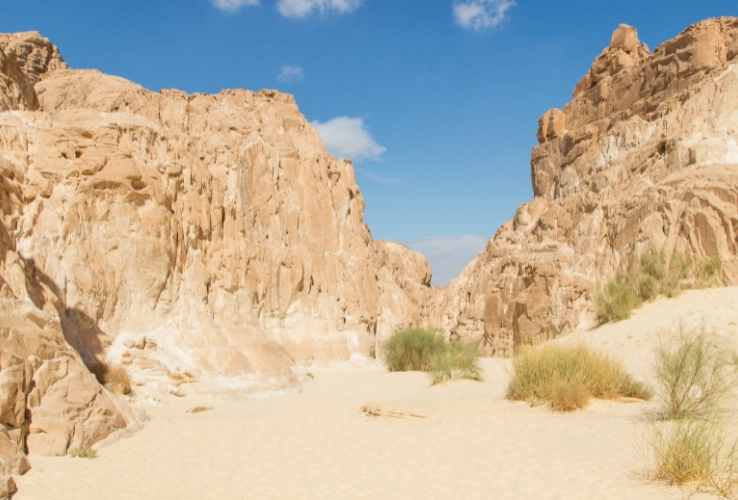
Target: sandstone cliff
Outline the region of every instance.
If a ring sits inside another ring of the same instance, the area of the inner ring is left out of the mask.
[[[539,145],[531,153],[531,175],[535,199],[519,208],[513,220],[503,225],[484,250],[445,290],[442,305],[432,313],[454,336],[481,339],[484,353],[508,355],[515,344],[541,341],[577,327],[593,324],[592,300],[595,290],[621,267],[635,260],[649,245],[663,250],[669,259],[676,252],[684,252],[695,258],[720,254],[723,264],[721,279],[726,284],[738,284],[738,65],[738,19],[722,18],[700,22],[651,52],[639,42],[636,30],[623,24],[574,91],[573,100],[561,110],[549,110],[540,121],[538,132]]]
[[[36,33],[0,36],[0,193],[2,204],[0,280],[0,455],[1,473],[22,473],[28,465],[22,454],[24,447],[35,453],[64,454],[70,446],[93,443],[129,423],[124,411],[85,368],[101,363],[123,363],[139,384],[185,371],[204,381],[249,390],[291,387],[298,383],[291,369],[295,361],[375,356],[377,345],[399,325],[420,323],[431,298],[430,269],[425,258],[396,243],[374,242],[363,220],[364,202],[350,162],[328,156],[316,131],[299,111],[292,96],[273,91],[228,90],[216,95],[190,95],[173,89],[154,93],[126,80],[92,71],[70,71],[54,45]]]

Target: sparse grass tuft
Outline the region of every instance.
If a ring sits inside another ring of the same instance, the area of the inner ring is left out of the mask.
[[[582,345],[548,344],[521,350],[513,359],[513,373],[507,391],[507,399],[527,401],[532,405],[546,400],[554,411],[569,411],[584,407],[590,398],[615,399],[622,397],[649,399],[652,393],[646,386],[632,378],[618,361]]]
[[[94,374],[100,384],[110,391],[114,393],[126,395],[131,393],[131,379],[124,367],[116,365],[110,365],[103,363],[99,363],[89,368],[90,372]]]
[[[465,379],[478,381],[482,381],[482,370],[479,364],[479,346],[478,342],[468,342],[452,341],[447,345],[445,350],[437,354],[432,358],[429,369],[433,386],[450,380]]]
[[[76,458],[85,458],[92,459],[97,457],[97,451],[93,449],[87,445],[80,445],[73,449],[69,450],[69,456]]]
[[[709,418],[719,412],[725,399],[734,389],[736,376],[733,353],[720,338],[705,331],[705,327],[690,330],[681,323],[676,331],[661,333],[655,351],[655,376],[657,388],[657,396],[661,404],[660,417],[664,419],[682,419]]]
[[[382,346],[382,352],[389,371],[393,372],[404,371],[429,371],[433,358],[446,350],[446,343],[437,330],[417,329],[404,329],[396,331]]]
[[[729,496],[735,489],[738,484],[738,442],[728,440],[724,426],[719,419],[684,419],[675,421],[655,423],[646,433],[645,441],[649,455],[648,460],[651,465],[650,475],[653,479],[679,485],[692,484],[700,488],[710,488],[716,490],[721,496]]]

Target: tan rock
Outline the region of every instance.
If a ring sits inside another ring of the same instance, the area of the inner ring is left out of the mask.
[[[318,135],[298,109],[292,96],[270,91],[229,90],[216,95],[190,95],[174,90],[151,92],[131,82],[94,71],[70,71],[53,45],[36,33],[0,36],[0,287],[0,413],[3,425],[34,453],[58,455],[79,444],[95,443],[136,420],[117,399],[102,389],[84,365],[124,363],[140,381],[180,367],[206,380],[236,379],[233,385],[249,390],[289,387],[299,383],[290,369],[295,360],[374,357],[378,341],[399,325],[420,323],[433,294],[427,260],[404,247],[374,242],[363,220],[364,202],[351,163],[328,156]]]
[[[632,27],[622,26],[614,33],[610,46],[596,59],[590,72],[577,85],[572,102],[557,113],[547,112],[539,124],[539,143],[530,156],[535,199],[519,208],[513,220],[503,225],[489,243],[486,250],[446,287],[443,298],[431,314],[431,322],[442,323],[451,335],[480,340],[485,354],[509,355],[515,345],[539,342],[575,328],[594,324],[593,297],[596,290],[621,267],[637,261],[641,253],[651,246],[663,249],[667,257],[682,251],[696,260],[719,253],[723,264],[721,279],[724,284],[738,284],[738,238],[738,147],[736,142],[738,103],[738,18],[719,18],[698,23],[649,54]]]

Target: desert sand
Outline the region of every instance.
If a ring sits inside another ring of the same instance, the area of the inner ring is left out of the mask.
[[[183,398],[164,396],[160,403],[139,402],[132,405],[146,410],[151,419],[140,432],[100,449],[97,459],[51,458],[31,455],[32,471],[17,479],[19,491],[15,499],[201,499],[322,498],[604,498],[684,498],[690,491],[647,481],[637,449],[637,438],[647,426],[645,415],[654,403],[594,401],[584,410],[568,414],[554,414],[544,406],[530,407],[527,403],[506,401],[504,393],[511,365],[508,359],[483,359],[484,382],[461,381],[433,387],[423,373],[387,373],[380,364],[304,366],[309,374],[301,392],[252,394],[248,396],[192,394]],[[685,292],[675,299],[661,299],[640,309],[629,320],[562,337],[556,341],[584,341],[619,356],[636,376],[649,378],[651,345],[658,331],[673,327],[681,320],[736,338],[738,287]],[[399,415],[372,417],[360,410],[367,405],[378,413]],[[187,412],[198,405],[213,408],[201,413]]]

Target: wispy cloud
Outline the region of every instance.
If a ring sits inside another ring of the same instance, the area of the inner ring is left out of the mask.
[[[290,65],[286,65],[282,66],[281,70],[277,77],[277,81],[284,83],[295,83],[304,79],[304,71],[302,67]]]
[[[279,13],[286,17],[302,19],[306,17],[314,11],[322,13],[333,11],[341,14],[351,12],[362,6],[363,0],[277,0],[277,8]]]
[[[252,6],[256,6],[260,5],[260,0],[211,0],[214,7],[227,12],[235,12],[243,7]]]
[[[515,0],[454,0],[453,9],[455,20],[461,26],[468,29],[478,30],[477,31],[496,27],[503,23],[508,19],[507,15],[509,10],[516,5]]]
[[[475,235],[465,235],[461,236],[432,236],[407,244],[412,251],[419,252],[426,256],[433,270],[433,284],[437,286],[445,286],[449,281],[457,276],[486,245],[488,239]]]
[[[353,161],[359,161],[364,159],[379,160],[381,156],[387,149],[377,143],[369,132],[362,118],[357,118],[345,116],[340,116],[323,123],[314,120],[312,124],[320,135],[328,152],[338,158],[347,158]]]
[[[387,184],[397,186],[404,184],[402,180],[392,177],[382,176],[373,172],[369,170],[357,167],[355,170],[357,172],[363,177],[364,177],[381,184]]]

